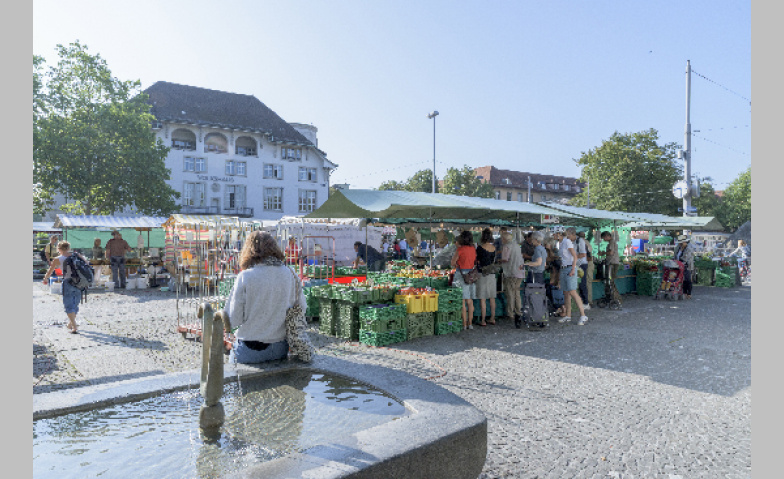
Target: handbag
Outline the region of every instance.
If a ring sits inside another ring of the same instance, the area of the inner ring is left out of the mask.
[[[496,263],[491,263],[491,264],[484,266],[481,271],[483,275],[487,276],[488,275],[493,275],[497,273],[501,270],[501,265]]]
[[[307,324],[303,310],[299,304],[299,299],[301,292],[301,283],[298,277],[294,276],[296,288],[295,300],[295,304],[287,310],[285,319],[286,331],[286,338],[289,345],[289,354],[296,356],[301,360],[305,362],[311,362],[315,349],[310,341],[307,331]]]
[[[458,268],[463,279],[463,281],[466,285],[470,285],[476,283],[481,276],[481,274],[475,265],[469,272],[465,274]]]

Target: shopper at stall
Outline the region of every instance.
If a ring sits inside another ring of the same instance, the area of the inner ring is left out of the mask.
[[[463,277],[470,272],[474,267],[476,263],[476,250],[473,243],[473,236],[471,232],[467,230],[461,232],[456,238],[457,248],[451,260],[451,267],[456,269],[454,274],[453,285],[462,289],[462,297],[463,299],[462,310],[463,329],[473,329],[472,323],[474,310],[473,305],[473,301],[476,297],[476,283],[467,284]]]
[[[406,260],[410,259],[409,258],[408,244],[405,238],[401,238],[398,244],[400,249],[400,251],[401,259]]]
[[[508,231],[507,227],[500,227],[498,236],[494,240],[494,245],[496,249],[496,259],[497,263],[500,260],[503,248],[503,244],[502,239],[503,234]]]
[[[531,242],[534,247],[534,251],[531,260],[524,264],[529,267],[526,282],[531,283],[544,284],[544,272],[547,260],[547,250],[542,244],[544,240],[543,232],[538,231],[531,233]]]
[[[101,238],[94,238],[94,244],[92,248],[92,259],[97,260],[103,259],[105,254],[104,249],[101,245]]]
[[[395,239],[393,245],[393,258],[397,260],[398,259],[400,259],[401,255],[401,251],[399,243],[399,240]]]
[[[122,237],[121,233],[117,230],[111,231],[112,239],[108,240],[105,249],[106,258],[110,260],[113,281],[116,287],[123,289],[126,287],[126,273],[125,268],[126,260],[125,256],[126,252],[132,251],[131,247]]]
[[[228,361],[249,364],[285,358],[289,350],[285,319],[289,308],[298,305],[305,311],[306,299],[301,287],[297,295],[297,284],[299,280],[284,263],[284,255],[272,236],[262,231],[253,231],[247,237],[240,253],[239,264],[241,270],[236,279],[223,311],[224,317],[227,317],[236,338]]]
[[[495,325],[495,318],[496,304],[495,299],[497,294],[496,285],[496,276],[495,272],[485,274],[483,268],[495,264],[495,247],[493,243],[493,236],[490,228],[486,228],[481,232],[480,243],[476,248],[477,264],[482,275],[476,283],[476,295],[480,302],[480,326],[485,326],[488,324]],[[489,301],[489,316],[486,322],[486,302]]]
[[[45,259],[50,266],[53,260],[58,254],[58,235],[53,235],[49,237],[50,241],[45,247],[44,250]]]
[[[566,234],[559,247],[559,253],[561,261],[560,278],[560,283],[565,299],[564,306],[565,306],[563,315],[559,318],[559,322],[563,323],[571,320],[571,299],[573,299],[577,305],[580,315],[577,325],[583,325],[589,320],[585,313],[583,303],[577,291],[578,284],[577,263],[577,255],[574,248],[574,242],[577,239],[576,230],[573,226],[566,229]]]
[[[582,277],[579,279],[578,292],[583,303],[585,311],[590,309],[590,298],[588,297],[587,290],[588,277],[587,272],[588,266],[587,251],[587,245],[584,232],[579,232],[575,238],[574,245],[575,251],[577,255],[577,265],[582,271]]]
[[[608,231],[603,231],[601,234],[601,240],[608,242],[608,245],[605,251],[598,253],[598,256],[605,257],[607,280],[609,282],[612,298],[619,301],[621,300],[620,294],[617,289],[615,282],[620,264],[620,259],[618,249],[618,236],[617,232],[613,230],[612,232]]]
[[[524,238],[524,240],[521,245],[523,259],[527,261],[533,260],[532,259],[535,248],[532,241],[532,236],[531,238],[533,232],[526,232]]]
[[[359,266],[360,262],[367,265],[367,271],[384,271],[384,257],[374,248],[359,241],[354,242],[354,249],[357,254],[356,258],[354,261],[353,266],[355,269]]]
[[[514,236],[509,232],[503,232],[502,237],[503,247],[500,261],[502,265],[503,277],[503,287],[506,300],[507,317],[516,321],[520,320],[522,313],[522,300],[520,292],[520,287],[524,274],[524,262],[519,244],[514,240]]]
[[[56,246],[60,256],[53,257],[52,261],[48,269],[43,278],[42,284],[48,285],[50,277],[56,268],[61,268],[63,275],[62,287],[63,303],[68,320],[68,322],[66,326],[70,333],[74,334],[78,332],[78,325],[76,321],[82,296],[82,292],[69,281],[71,273],[66,266],[66,259],[71,255],[70,244],[66,241],[62,241]],[[80,254],[75,252],[86,264],[87,260]]]
[[[677,237],[678,245],[675,251],[674,258],[677,261],[681,261],[685,266],[683,282],[683,293],[687,299],[691,299],[692,289],[692,279],[691,275],[694,270],[694,248],[690,243],[688,236],[682,234]]]
[[[301,252],[301,248],[297,243],[296,238],[293,236],[289,237],[288,244],[285,250],[286,263],[291,264],[297,264],[299,261],[299,257]]]

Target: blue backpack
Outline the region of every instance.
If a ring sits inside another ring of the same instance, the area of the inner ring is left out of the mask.
[[[74,286],[81,291],[85,292],[93,280],[93,271],[91,267],[84,258],[84,257],[73,251],[70,256],[65,261],[63,272],[70,284]]]

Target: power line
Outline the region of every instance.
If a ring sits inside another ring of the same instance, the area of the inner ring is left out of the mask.
[[[751,100],[744,96],[730,89],[723,85],[722,85],[715,81],[708,78],[692,69],[691,72],[707,81],[712,83],[724,89],[729,92],[734,94],[747,101],[748,101],[749,105],[751,105]]]
[[[744,152],[725,145],[707,139],[699,135],[694,134],[694,132],[692,132],[693,136],[694,136],[703,140],[710,143],[723,147],[741,154],[749,156],[749,153]]]
[[[751,126],[747,125],[742,125],[740,126],[726,127],[714,128],[710,129],[694,130],[692,131],[693,133],[697,132],[706,131],[721,131],[733,129],[744,128],[748,128]]]

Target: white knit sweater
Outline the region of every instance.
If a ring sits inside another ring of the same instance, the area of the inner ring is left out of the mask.
[[[232,328],[239,328],[234,335],[239,339],[274,343],[286,339],[285,317],[288,309],[298,301],[304,312],[306,305],[305,295],[301,287],[299,298],[295,298],[297,276],[285,265],[276,266],[260,264],[239,273],[224,309],[224,314],[228,315]]]

